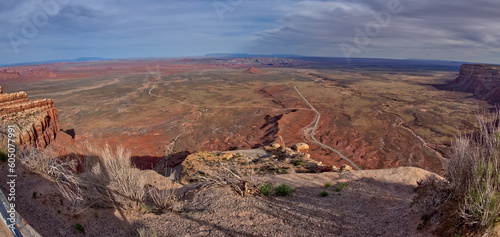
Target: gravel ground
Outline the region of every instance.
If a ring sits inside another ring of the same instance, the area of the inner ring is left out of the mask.
[[[169,212],[161,214],[124,212],[111,209],[87,209],[80,213],[75,213],[70,204],[61,197],[52,182],[40,176],[23,171],[21,166],[18,170],[18,212],[43,236],[137,236],[136,229],[145,228],[151,233],[155,232],[163,236],[431,236],[427,233],[420,233],[416,230],[423,212],[411,206],[416,180],[424,177],[428,172],[419,169],[411,168],[403,168],[381,171],[354,171],[342,174],[338,173],[306,174],[292,174],[263,177],[259,178],[276,186],[283,183],[289,184],[295,188],[293,195],[285,197],[269,196],[253,196],[241,197],[228,187],[218,186],[190,191],[184,198],[184,209],[179,212]],[[73,226],[79,222],[85,229],[85,234],[78,233]],[[336,185],[341,182],[348,183],[342,191],[336,191]],[[0,176],[1,188],[5,191],[7,177]],[[329,193],[327,197],[321,197],[319,193],[325,190]],[[323,186],[327,182],[332,184],[327,189]],[[1,164],[2,173],[5,173],[5,165]]]
[[[295,187],[295,191],[292,196],[284,197],[271,196],[267,197],[243,197],[236,195],[229,187],[215,187],[199,191],[188,200],[183,212],[177,213],[168,213],[161,215],[149,215],[145,216],[142,223],[152,230],[156,230],[166,236],[432,236],[428,233],[418,233],[417,228],[421,217],[424,213],[416,207],[411,207],[416,180],[425,176],[427,172],[419,169],[415,173],[413,168],[405,169],[378,171],[374,172],[366,171],[344,175],[336,173],[310,174],[295,174],[266,177],[262,179],[277,186],[282,183],[287,183]],[[340,191],[336,192],[336,185],[343,181],[348,185]],[[327,190],[328,197],[321,197],[320,192]],[[332,185],[327,188],[323,186],[328,182]]]

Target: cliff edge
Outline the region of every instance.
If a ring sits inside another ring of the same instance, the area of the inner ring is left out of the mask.
[[[500,104],[500,65],[469,64],[463,64],[460,69],[459,77],[454,80],[446,85],[445,84],[445,89],[455,91],[470,93],[474,94],[475,97],[482,100],[485,100],[492,104]]]
[[[24,91],[12,93],[5,93],[4,94],[0,86],[0,115],[3,125],[16,125],[18,128],[19,135],[17,139],[18,144],[44,148],[48,146],[51,142],[55,140],[57,134],[60,129],[58,119],[58,113],[54,105],[53,100],[47,99],[39,99],[32,101],[29,100],[27,95]]]

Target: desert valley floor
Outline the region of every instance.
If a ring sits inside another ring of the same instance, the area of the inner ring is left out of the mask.
[[[398,65],[396,61],[383,64],[361,62],[357,65],[331,66],[323,62],[292,60],[283,62],[250,60],[246,61],[231,60],[183,59],[185,60],[127,61],[40,65],[21,71],[20,76],[1,81],[4,91],[26,91],[31,99],[49,98],[54,100],[59,113],[61,128],[73,136],[77,142],[90,142],[98,144],[122,145],[130,149],[137,164],[143,168],[150,168],[167,154],[178,157],[178,163],[188,154],[199,151],[217,151],[256,148],[280,138],[289,146],[299,142],[309,142],[311,157],[328,165],[340,165],[344,161],[335,154],[312,143],[309,136],[316,115],[303,101],[295,90],[295,85],[322,115],[316,136],[320,141],[339,150],[365,169],[411,166],[420,167],[437,173],[441,173],[443,159],[447,158],[451,139],[460,132],[472,130],[475,111],[490,108],[485,102],[471,98],[469,94],[440,90],[435,87],[457,78],[457,67],[428,65]]]

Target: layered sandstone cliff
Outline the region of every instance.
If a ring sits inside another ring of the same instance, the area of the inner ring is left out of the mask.
[[[450,90],[457,91],[465,92],[474,94],[478,99],[485,100],[493,104],[500,104],[500,65],[467,64],[461,65],[459,77],[445,86],[445,88]]]
[[[54,141],[59,130],[58,113],[52,100],[45,99],[41,100],[30,101],[26,93],[25,92],[5,93],[4,94],[0,86],[0,115],[2,122],[6,125],[16,125],[18,128],[18,135],[17,140],[19,145],[25,145],[44,148]]]

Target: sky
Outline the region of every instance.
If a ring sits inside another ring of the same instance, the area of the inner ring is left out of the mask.
[[[358,57],[403,59],[410,58],[475,62],[500,64],[500,0],[336,0],[310,1],[286,0],[86,0],[0,0],[0,64],[8,64],[78,58],[83,57],[122,58],[198,56],[213,53],[288,54],[311,56],[354,58]]]

